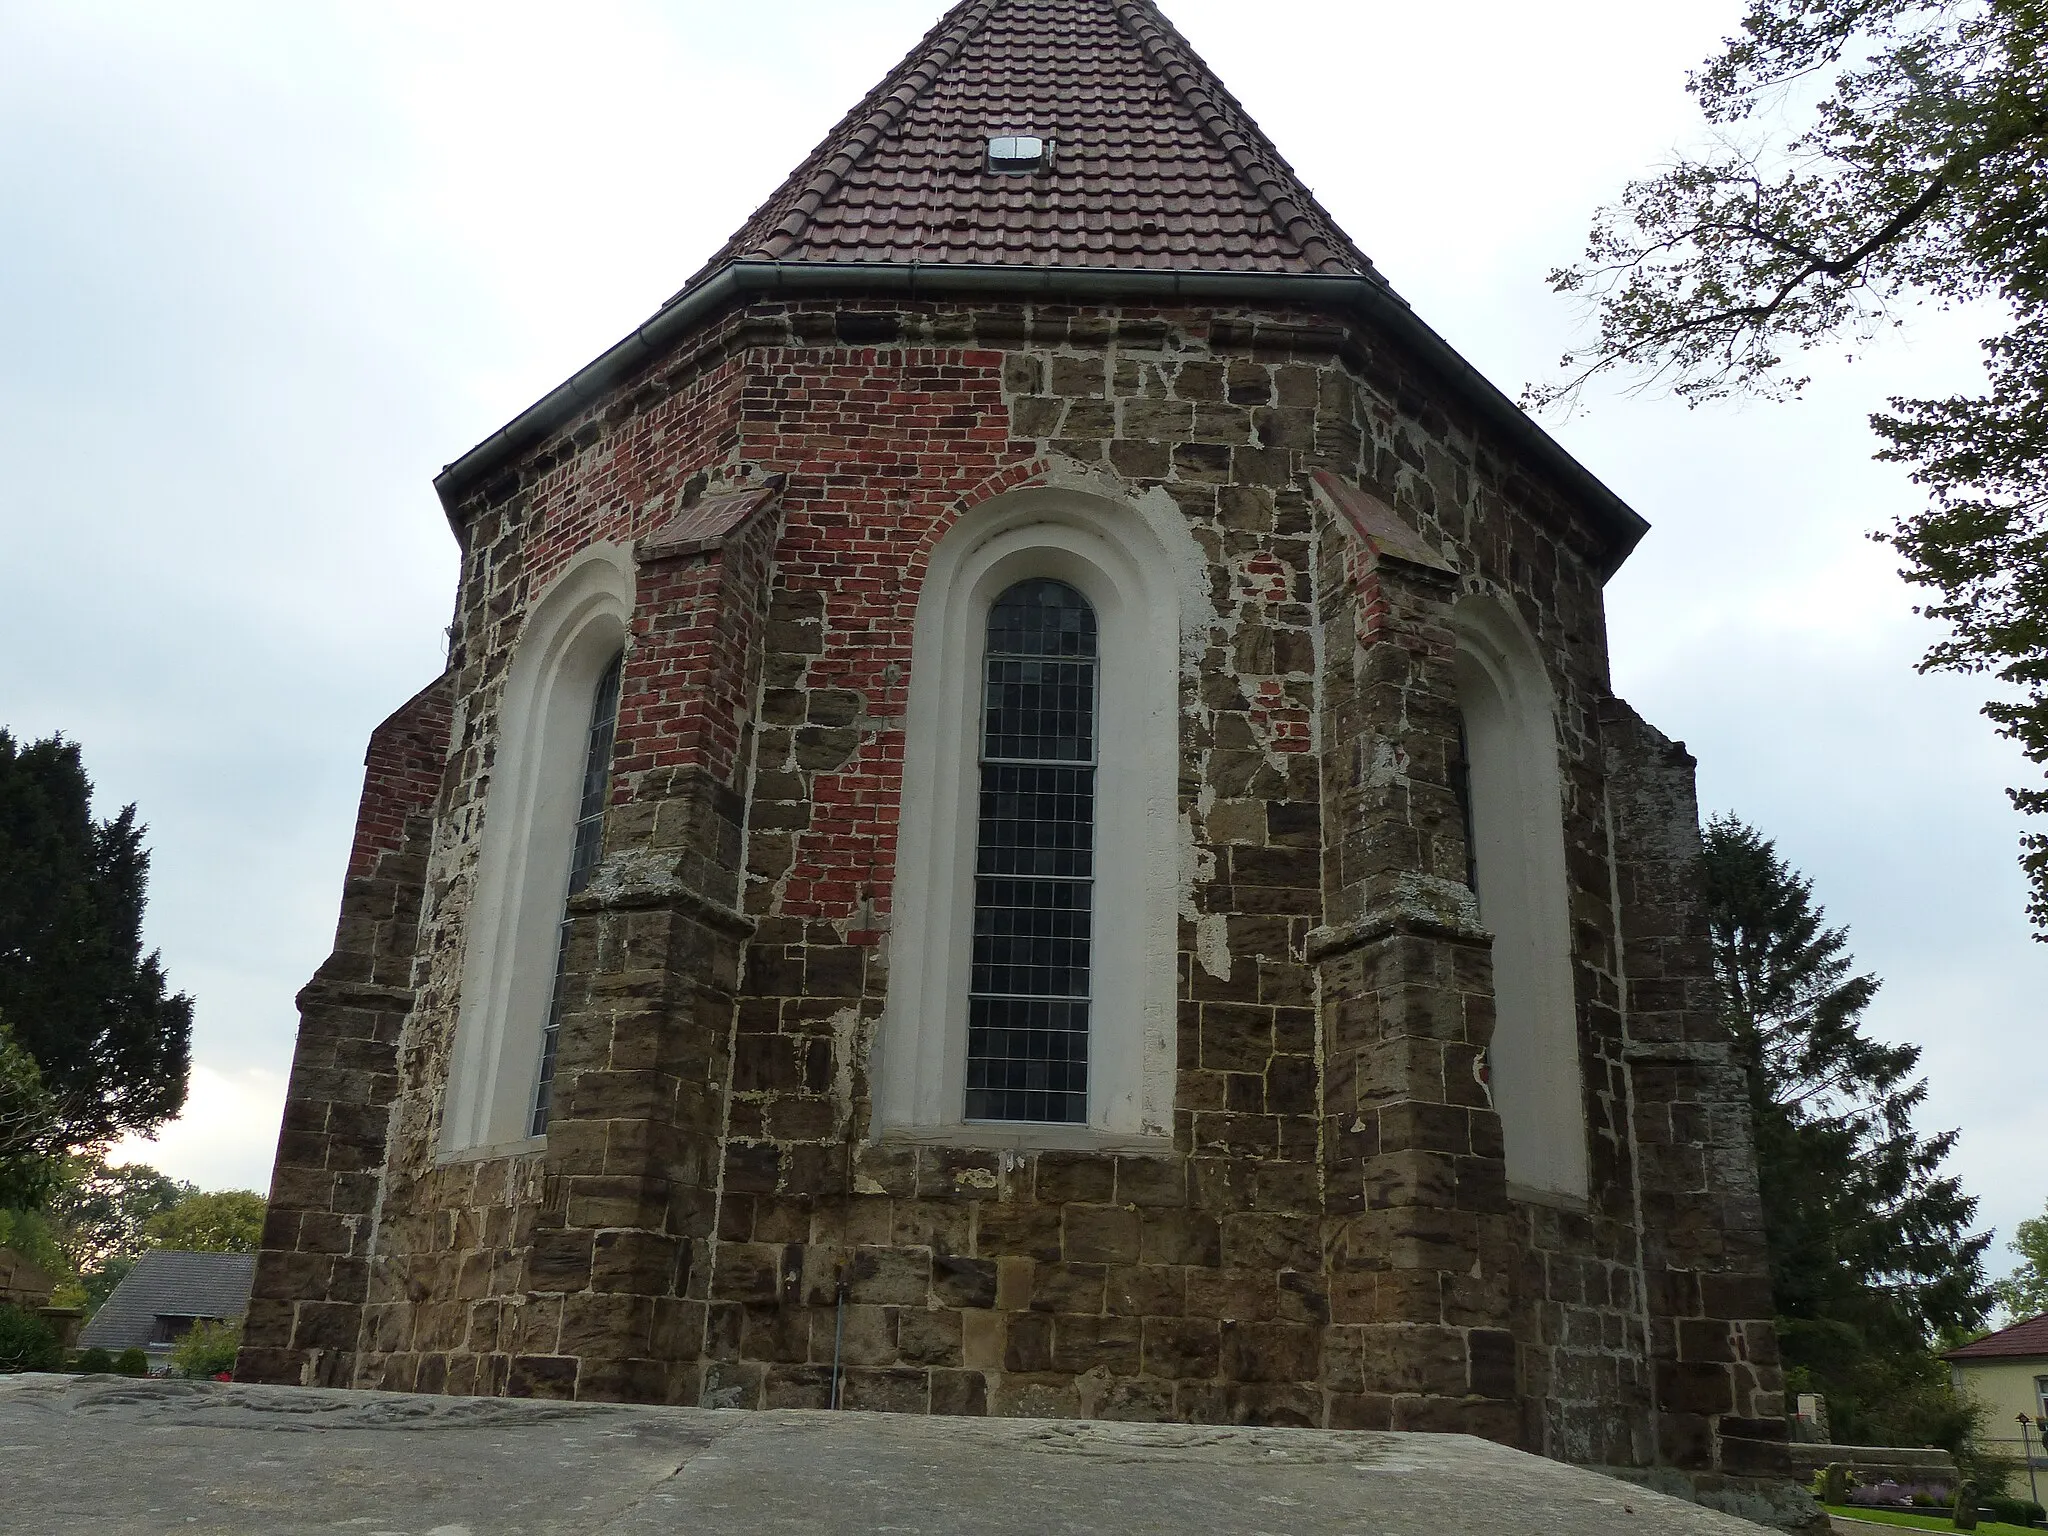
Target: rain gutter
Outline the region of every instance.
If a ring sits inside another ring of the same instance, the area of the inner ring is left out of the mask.
[[[1571,455],[1431,328],[1383,282],[1360,276],[1033,266],[896,263],[797,263],[738,261],[679,295],[641,326],[442,471],[433,483],[452,520],[459,503],[490,478],[723,311],[756,299],[779,297],[992,297],[1072,303],[1134,301],[1152,304],[1271,304],[1351,314],[1410,349],[1501,436],[1518,448],[1591,514],[1609,544],[1603,574],[1613,573],[1650,525]]]

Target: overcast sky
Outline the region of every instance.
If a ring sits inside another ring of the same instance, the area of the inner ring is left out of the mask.
[[[439,671],[457,564],[431,475],[631,328],[673,291],[939,14],[939,0],[420,5],[0,0],[0,724],[28,738],[61,731],[81,742],[103,814],[136,801],[156,855],[147,934],[197,1008],[191,1109],[140,1155],[205,1186],[266,1187],[296,1019],[291,999],[329,949],[369,729]],[[1865,416],[1889,395],[1975,387],[1973,317],[1929,315],[1852,366],[1824,355],[1805,403],[1707,409],[1599,393],[1555,433],[1655,526],[1608,592],[1616,689],[1698,756],[1704,808],[1736,810],[1775,838],[1886,985],[1869,1017],[1874,1033],[1921,1043],[1931,1090],[1923,1125],[1964,1131],[1955,1164],[2003,1239],[2048,1197],[2043,1124],[2048,947],[2029,942],[2007,786],[2025,767],[1979,716],[1976,683],[1913,673],[1930,632],[1870,531],[1919,503],[1898,469],[1874,464]],[[1735,22],[1735,3],[1392,4],[1377,0],[1167,0],[1165,7],[1401,293],[1503,389],[1549,374],[1579,319],[1542,278],[1579,251],[1591,209],[1701,132],[1682,80]]]

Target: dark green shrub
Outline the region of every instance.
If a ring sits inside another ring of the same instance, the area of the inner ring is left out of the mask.
[[[237,1320],[231,1323],[198,1322],[173,1348],[170,1361],[174,1374],[190,1379],[209,1379],[232,1371],[241,1341],[241,1322]]]
[[[132,1377],[146,1377],[149,1373],[149,1365],[146,1353],[141,1348],[131,1347],[122,1351],[114,1358],[113,1369],[116,1374]]]
[[[82,1351],[73,1363],[73,1369],[78,1372],[88,1374],[95,1373],[102,1374],[114,1372],[114,1357],[108,1350],[96,1346]]]
[[[1997,1521],[2023,1526],[2033,1525],[2048,1519],[2048,1511],[2042,1504],[2026,1499],[1992,1494],[1981,1501],[1984,1508],[1991,1511]]]
[[[41,1318],[9,1305],[0,1304],[0,1373],[59,1370],[63,1362],[63,1351],[55,1331]]]

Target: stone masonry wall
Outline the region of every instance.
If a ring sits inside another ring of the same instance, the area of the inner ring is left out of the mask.
[[[55,1281],[41,1269],[9,1248],[0,1247],[0,1304],[33,1311],[47,1305],[55,1287]]]
[[[1700,846],[1693,759],[1619,701],[1609,701],[1600,714],[1615,842],[1616,905],[1624,917],[1627,1065],[1633,1088],[1634,1139],[1640,1160],[1645,1311],[1654,1381],[1654,1428],[1658,1462],[1714,1476],[1738,1479],[1785,1476],[1787,1431],[1745,1075],[1714,1009],[1705,911],[1696,875]]]
[[[1508,1327],[1512,1265],[1495,1232],[1508,1208],[1500,1125],[1485,1088],[1484,1064],[1494,1025],[1490,952],[1465,875],[1464,829],[1450,780],[1458,727],[1448,612],[1458,584],[1451,563],[1418,548],[1414,560],[1332,539],[1324,545],[1321,573],[1325,923],[1310,938],[1322,1007],[1326,1263],[1332,1304],[1325,1368],[1347,1427],[1466,1430],[1512,1441],[1521,1437],[1515,1340]]]
[[[704,1310],[687,1297],[694,1251],[713,1231],[734,994],[746,924],[733,907],[739,883],[743,800],[737,777],[759,687],[769,557],[778,532],[775,517],[762,514],[711,555],[678,561],[643,559],[627,684],[626,746],[616,771],[628,796],[607,833],[615,854],[572,907],[577,919],[565,966],[569,978],[544,1167],[552,1194],[538,1219],[524,1279],[528,1327],[509,1365],[515,1392],[627,1400],[693,1400],[698,1393]],[[532,1327],[560,1315],[553,1342]]]
[[[606,538],[628,547],[705,491],[745,473],[709,460],[730,424],[735,370],[711,366],[663,416],[659,455],[586,425],[530,471],[532,487],[502,486],[471,519],[456,651],[461,724],[434,856],[434,897],[423,926],[420,1005],[407,1029],[404,1077],[365,1325],[361,1377],[367,1385],[540,1395],[655,1399],[689,1396],[702,1319],[683,1299],[690,1237],[709,1231],[740,919],[736,913],[742,796],[774,517],[757,518],[718,548],[684,560],[642,562],[623,682],[607,835],[614,858],[578,899],[568,956],[554,1115],[547,1144],[446,1159],[438,1154],[440,1102],[459,1006],[462,945],[505,675],[526,609],[576,551]]]
[[[467,538],[449,757],[356,1380],[410,1388],[790,1406],[825,1402],[842,1284],[849,1407],[1467,1429],[1578,1459],[1639,1464],[1654,1455],[1631,1100],[1666,1090],[1627,1057],[1601,714],[1607,695],[1598,536],[1380,343],[1313,314],[872,304],[755,304],[621,390],[457,510]],[[1201,652],[1182,680],[1180,805],[1187,853],[1172,1154],[972,1151],[871,1141],[867,1057],[885,993],[912,616],[928,551],[955,519],[989,496],[1030,482],[1172,498],[1206,560],[1209,610]],[[498,695],[525,609],[577,548],[642,538],[697,493],[780,477],[777,509],[725,550],[641,574],[601,874],[577,907],[562,1096],[545,1148],[445,1163],[434,1152]],[[1463,840],[1448,787],[1450,603],[1477,591],[1511,605],[1538,640],[1556,693],[1593,1194],[1585,1203],[1513,1199],[1478,1064],[1492,1029],[1487,943],[1456,896]],[[1365,486],[1411,526],[1443,570],[1395,570],[1326,518],[1306,492],[1318,468]],[[1670,1203],[1688,1223],[1737,1171],[1724,1158]]]
[[[333,953],[299,995],[300,1029],[288,1088],[263,1237],[236,1374],[242,1379],[301,1385],[352,1385],[375,1210],[384,1175],[389,1110],[397,1085],[396,1046],[414,1001],[412,974],[434,811],[449,743],[452,679],[445,674],[378,726],[368,747],[364,786]]]
[[[721,1401],[814,1401],[827,1388],[830,1303],[842,1259],[849,1275],[850,1402],[1080,1411],[1322,1420],[1321,1193],[1315,1150],[1314,982],[1303,952],[1321,911],[1310,554],[1317,529],[1299,475],[1324,464],[1356,476],[1368,455],[1384,493],[1438,540],[1445,520],[1487,547],[1470,562],[1524,588],[1538,627],[1580,636],[1568,697],[1599,690],[1597,589],[1572,541],[1585,537],[1554,507],[1547,527],[1504,511],[1508,484],[1421,401],[1363,394],[1339,358],[1347,338],[1315,325],[1058,312],[854,313],[752,314],[737,432],[721,440],[728,458],[786,476],[749,829],[747,914],[757,921],[738,1015],[719,1239],[691,1260],[691,1287],[707,1304],[708,1394]],[[965,504],[1056,467],[1133,496],[1163,485],[1211,555],[1217,632],[1189,691],[1187,814],[1204,871],[1183,945],[1182,1160],[1022,1157],[866,1146],[865,1045],[880,1010],[910,620],[922,555]],[[648,476],[679,435],[650,404],[638,454],[595,439],[584,457],[607,473],[629,461]],[[948,329],[985,350],[919,348]],[[1567,1295],[1586,1305],[1578,1254],[1568,1254]],[[1578,599],[1567,619],[1547,613],[1560,591]]]

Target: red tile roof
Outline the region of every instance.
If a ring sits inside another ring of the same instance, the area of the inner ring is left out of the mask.
[[[1239,105],[1150,0],[961,0],[826,139],[694,279],[692,286],[731,261],[945,263],[1379,276]],[[1054,140],[1052,166],[1036,175],[1000,174],[985,169],[987,138],[1015,132]]]
[[[1965,1346],[1945,1352],[1943,1358],[1950,1360],[2035,1357],[2048,1359],[2048,1312],[2017,1323]]]
[[[1617,570],[1648,525],[1414,315],[1306,188],[1241,107],[1150,0],[960,0],[688,284],[644,324],[447,468],[434,482],[450,517],[477,487],[732,304],[755,296],[859,292],[1090,295],[1132,293],[1221,295],[1219,302],[1294,301],[1334,308],[1395,336],[1515,447],[1583,504],[1599,529],[1601,572]],[[1055,141],[1050,167],[1027,176],[987,170],[988,138],[1030,134]]]

